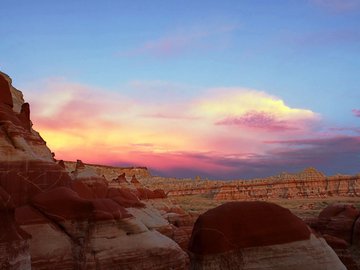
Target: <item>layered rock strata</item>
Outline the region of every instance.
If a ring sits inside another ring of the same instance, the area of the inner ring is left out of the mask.
[[[220,201],[233,200],[262,200],[282,198],[311,198],[340,197],[360,197],[360,175],[344,175],[326,176],[312,167],[301,172],[297,173],[283,173],[279,175],[261,179],[222,181],[197,180],[187,179],[172,179],[157,177],[148,178],[143,180],[142,184],[149,187],[163,189],[169,197],[176,196],[183,196],[204,194]]]

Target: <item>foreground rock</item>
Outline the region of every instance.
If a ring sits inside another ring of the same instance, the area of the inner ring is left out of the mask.
[[[314,270],[321,269],[345,270],[346,269],[334,252],[326,243],[324,239],[315,236],[302,220],[293,215],[290,211],[277,205],[263,202],[233,202],[211,209],[199,217],[195,224],[192,234],[189,247],[191,262],[191,269],[272,269],[285,270],[289,269],[298,270],[310,269]]]
[[[329,245],[333,248],[341,260],[346,266],[348,270],[358,270],[359,267],[353,257],[351,250],[353,249],[358,249],[359,245],[358,240],[360,236],[358,225],[360,218],[360,211],[350,204],[335,204],[329,206],[322,210],[317,218],[309,219],[306,220],[310,227],[314,229],[317,233],[322,235],[326,240]]]
[[[28,240],[31,236],[29,235],[19,228],[15,221],[14,214],[14,205],[9,194],[7,194],[0,186],[0,269],[19,270],[26,270],[31,268],[31,262],[29,250]]]

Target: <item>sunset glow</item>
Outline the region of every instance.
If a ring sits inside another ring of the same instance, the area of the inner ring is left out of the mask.
[[[12,76],[14,86],[20,89],[31,106],[31,117],[34,127],[47,142],[57,159],[72,160],[80,159],[85,162],[121,166],[147,166],[154,174],[180,177],[239,178],[265,176],[285,171],[296,171],[311,166],[328,173],[358,173],[360,157],[360,103],[359,49],[360,5],[358,0],[259,1],[198,1],[185,4],[181,1],[141,1],[110,1],[103,5],[91,0],[85,4],[66,0],[58,3],[25,1],[21,6],[7,0],[0,20],[4,33],[1,45],[0,69]]]

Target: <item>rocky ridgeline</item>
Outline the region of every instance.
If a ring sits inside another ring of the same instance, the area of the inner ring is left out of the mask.
[[[109,181],[110,181],[115,178],[124,173],[125,173],[126,177],[132,177],[134,174],[137,179],[147,178],[151,177],[151,175],[149,171],[146,167],[116,167],[112,166],[100,165],[90,164],[84,163],[85,167],[88,167],[93,169],[98,175],[102,175],[103,176]],[[75,170],[76,164],[76,162],[68,161],[64,161],[65,166],[66,170],[70,172]]]
[[[222,181],[197,180],[154,177],[146,180],[142,183],[149,187],[163,189],[169,197],[174,196],[180,196],[204,194],[208,194],[217,200],[261,200],[281,198],[317,198],[333,196],[346,197],[356,197],[360,196],[360,175],[344,175],[326,176],[320,172],[313,168],[308,168],[303,171],[298,173],[282,173],[278,175],[259,179],[244,180]]]
[[[360,196],[360,176],[358,175],[352,176],[342,175],[327,177],[313,168],[309,168],[299,173],[295,174],[284,173],[277,176],[261,180],[247,181],[236,182],[228,185],[223,185],[219,190],[215,196],[215,200],[236,200],[253,199],[257,200],[279,198],[318,198],[331,196],[350,197]]]

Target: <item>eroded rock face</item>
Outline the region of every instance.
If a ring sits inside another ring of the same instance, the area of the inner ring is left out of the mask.
[[[300,270],[307,269],[346,269],[334,252],[323,239],[319,239],[312,234],[304,222],[295,216],[288,210],[274,204],[262,202],[231,202],[210,210],[199,217],[194,226],[189,246],[191,261],[191,269],[296,269]]]
[[[41,192],[50,190],[57,187],[69,185],[71,180],[65,170],[53,162],[50,162],[38,160],[32,160],[18,161],[0,162],[0,186],[10,194],[15,205],[20,206],[27,204],[33,196]]]
[[[12,203],[11,196],[7,194],[5,190],[0,187],[0,269],[21,270],[31,269],[30,262],[30,257],[28,240],[31,236],[24,231],[16,224],[14,216],[14,204]]]
[[[14,88],[11,84],[11,79],[5,74],[0,72],[0,161],[6,161],[4,162],[15,161],[32,160],[53,161],[53,157],[51,151],[46,147],[46,143],[37,132],[32,129],[32,124],[30,120],[30,109],[29,104],[24,102],[21,92]]]
[[[88,167],[93,169],[97,174],[102,176],[102,175],[108,180],[106,181],[111,181],[112,179],[116,179],[119,175],[124,174],[124,178],[126,174],[126,176],[130,176],[134,175],[138,179],[142,179],[146,178],[151,177],[151,175],[149,171],[146,167],[117,167],[102,165],[90,164],[84,163],[85,167]],[[66,169],[70,172],[74,171],[76,166],[76,162],[66,161],[65,163]],[[126,179],[131,181],[131,176],[130,179]]]
[[[353,236],[352,240],[354,245],[359,247],[360,249],[360,215],[356,220],[354,225]]]
[[[129,184],[127,181],[125,174],[126,173],[121,173],[123,174],[120,174],[117,178],[113,179],[112,180],[113,183],[122,184]]]
[[[222,181],[197,180],[191,179],[180,179],[155,177],[142,180],[143,185],[163,189],[168,197],[204,194],[211,196],[216,200],[222,201],[227,200],[266,200],[280,198],[324,198],[333,196],[342,197],[360,197],[360,175],[344,175],[326,176],[312,167],[298,173],[282,173],[278,175],[265,178],[244,180]]]
[[[90,184],[97,183],[104,183],[105,185],[106,181],[105,178],[102,177],[97,174],[94,169],[90,167],[86,167],[82,161],[78,159],[75,168],[75,170],[71,172],[72,179],[75,180],[86,182]]]
[[[324,210],[320,212],[318,219],[318,223],[315,229],[323,234],[326,234],[334,236],[344,240],[349,244],[352,244],[353,231],[354,225],[356,221],[360,214],[360,211],[352,205],[346,204],[335,204],[325,208]]]
[[[76,269],[76,259],[73,253],[72,246],[73,248],[73,241],[63,230],[58,224],[53,222],[36,209],[30,206],[23,206],[16,209],[15,215],[17,224],[19,224],[24,231],[31,235],[31,239],[29,239],[29,251],[31,255],[31,269],[46,269],[50,266],[54,269],[68,269],[66,270]]]

